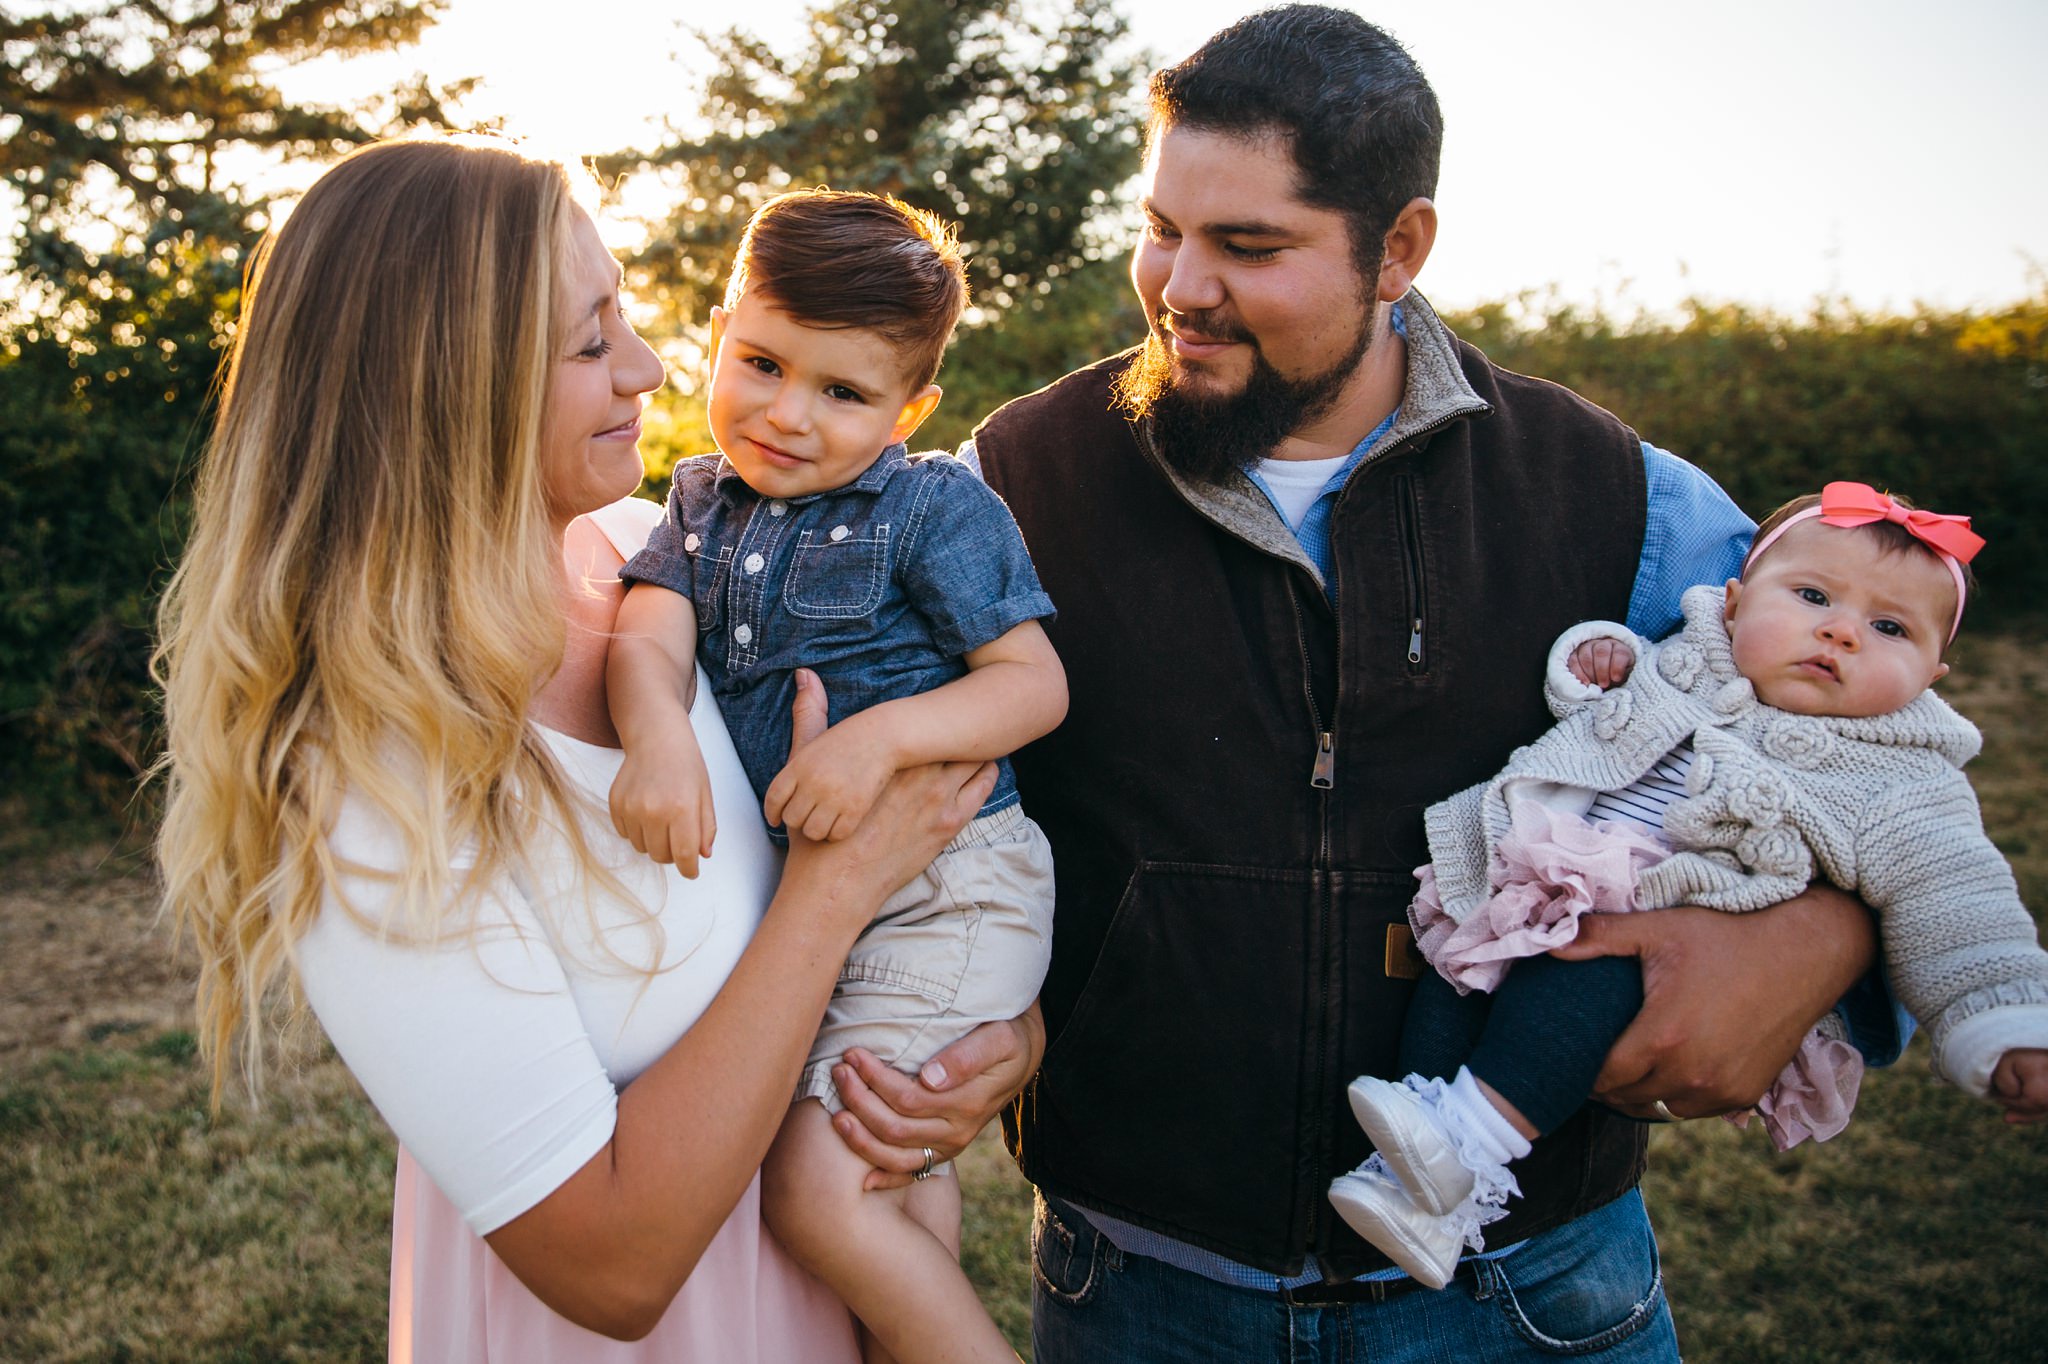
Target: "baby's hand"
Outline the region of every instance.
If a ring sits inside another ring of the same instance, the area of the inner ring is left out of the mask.
[[[1607,690],[1625,681],[1632,671],[1634,656],[1631,648],[1621,641],[1609,637],[1583,641],[1567,659],[1568,671],[1580,682]]]
[[[2005,1121],[2016,1124],[2040,1122],[2048,1118],[2048,1049],[2017,1048],[2005,1052],[1991,1075],[1991,1095],[2005,1110]]]
[[[629,747],[619,773],[610,790],[609,806],[614,828],[636,848],[660,863],[673,862],[682,876],[694,878],[698,872],[698,858],[710,856],[717,828],[707,769],[692,730],[684,722],[665,731],[658,741]]]
[[[898,767],[894,756],[856,715],[826,730],[821,736],[797,749],[769,786],[762,806],[770,826],[780,824],[815,841],[837,841],[852,835]]]

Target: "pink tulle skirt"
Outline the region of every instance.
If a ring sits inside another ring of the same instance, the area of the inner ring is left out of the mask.
[[[1494,991],[1514,960],[1544,953],[1575,940],[1580,918],[1587,913],[1623,913],[1640,909],[1634,894],[1639,874],[1669,856],[1669,849],[1642,830],[1617,822],[1596,823],[1530,801],[1511,804],[1511,832],[1500,841],[1488,874],[1494,892],[1460,924],[1445,912],[1431,866],[1416,869],[1420,887],[1408,910],[1422,955],[1461,993]],[[1814,1029],[1755,1110],[1778,1150],[1788,1149],[1804,1139],[1826,1140],[1847,1125],[1859,1086],[1864,1063],[1853,1047]],[[1731,1119],[1746,1125],[1749,1113]]]
[[[389,1352],[391,1364],[538,1364],[542,1361],[576,1361],[580,1364],[783,1364],[792,1361],[856,1364],[859,1356],[851,1315],[828,1289],[793,1262],[760,1223],[758,1175],[652,1333],[638,1342],[619,1342],[582,1329],[557,1315],[524,1287],[401,1147],[399,1152],[394,1207]]]

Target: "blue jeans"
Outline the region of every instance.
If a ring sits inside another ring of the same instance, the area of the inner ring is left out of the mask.
[[[1602,1361],[1677,1361],[1679,1355],[1652,1232],[1639,1194],[1633,1191],[1600,1209],[1533,1239],[1497,1261],[1468,1261],[1448,1288],[1434,1292],[1402,1282],[1381,1301],[1315,1303],[1315,1288],[1272,1293],[1226,1285],[1143,1256],[1125,1255],[1062,1205],[1039,1199],[1032,1233],[1034,1364],[1256,1364],[1396,1364],[1404,1362],[1527,1360],[1596,1354]]]

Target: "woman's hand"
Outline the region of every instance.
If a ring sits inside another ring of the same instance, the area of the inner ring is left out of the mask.
[[[865,923],[884,900],[922,871],[974,816],[993,789],[997,772],[993,763],[934,763],[894,773],[855,832],[835,843],[814,842],[795,829],[789,830],[791,852],[782,877],[784,889],[797,886],[823,908],[846,906]],[[809,669],[796,671],[798,694],[793,711],[792,754],[826,732],[827,708],[823,684]]]
[[[1859,901],[1831,887],[1817,885],[1777,906],[1742,914],[1683,906],[1649,913],[1584,916],[1578,940],[1551,954],[1568,960],[1610,955],[1641,958],[1645,1005],[1611,1050],[1595,1083],[1594,1096],[1610,1106],[1645,1117],[1659,1100],[1679,1117],[1709,1116],[1749,1108],[1771,1086],[1814,1024],[1848,991],[1876,959],[1876,935],[1871,916]]]
[[[905,1075],[858,1048],[850,1050],[832,1073],[845,1107],[833,1124],[849,1148],[873,1165],[864,1187],[874,1189],[904,1186],[924,1165],[924,1149],[930,1147],[936,1163],[956,1158],[1022,1088],[1036,1070],[1045,1046],[1044,1024],[1035,1000],[1025,1013],[1009,1021],[984,1024],[928,1061],[916,1077]]]

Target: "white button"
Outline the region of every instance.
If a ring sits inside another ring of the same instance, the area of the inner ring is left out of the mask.
[[[778,518],[784,516],[787,510],[787,503],[781,500],[775,500],[768,503],[768,509],[771,515]]]
[[[766,562],[759,553],[751,553],[744,562],[744,568],[750,574],[760,573]]]
[[[685,538],[684,545],[686,552],[694,553],[698,550],[702,542],[699,535],[692,533]]]
[[[846,525],[842,524],[835,527],[830,533],[830,539],[835,542],[843,541],[851,533]]]
[[[752,634],[751,628],[745,624],[740,624],[733,630],[733,637],[736,642],[743,646],[751,642]]]

